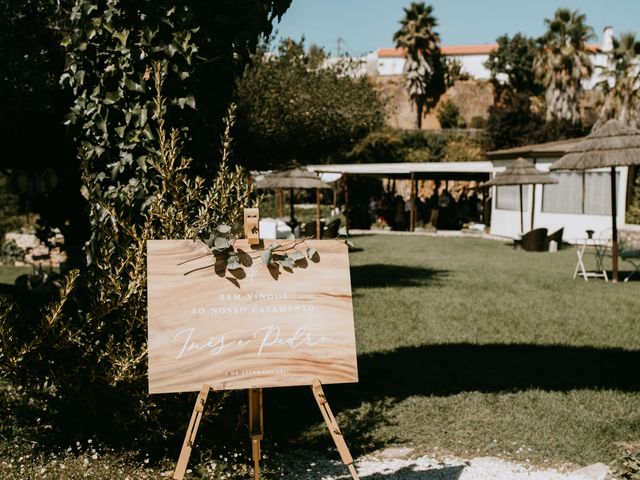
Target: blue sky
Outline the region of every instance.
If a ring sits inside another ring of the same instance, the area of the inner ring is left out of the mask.
[[[579,10],[587,15],[587,20],[599,38],[604,27],[608,25],[613,26],[616,33],[631,31],[640,33],[640,0],[438,0],[431,0],[435,15],[439,22],[437,30],[444,45],[492,43],[500,35],[506,33],[511,35],[519,31],[535,38],[544,32],[544,18],[550,18],[558,7],[566,7]],[[274,25],[279,37],[291,37],[297,40],[304,34],[308,44],[315,43],[335,53],[337,46],[337,38],[341,37],[341,48],[354,56],[383,47],[393,47],[392,37],[403,14],[403,7],[409,5],[410,0],[293,0],[292,5],[279,24]]]

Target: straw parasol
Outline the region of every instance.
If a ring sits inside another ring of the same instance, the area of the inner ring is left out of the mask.
[[[534,229],[534,217],[536,184],[556,184],[558,181],[545,172],[539,170],[526,159],[520,157],[516,159],[502,172],[497,173],[494,178],[484,183],[483,186],[511,186],[515,185],[519,186],[520,202],[520,222],[521,232],[524,232],[523,211],[523,200],[522,185],[533,185],[533,189],[531,215],[531,229]]]
[[[294,168],[286,170],[273,172],[265,175],[262,179],[255,181],[255,187],[261,189],[275,189],[286,188],[290,189],[290,207],[291,221],[294,221],[294,202],[293,189],[316,189],[316,201],[317,205],[316,218],[316,237],[320,239],[320,200],[319,189],[331,189],[331,186],[320,179],[316,173],[300,168]]]
[[[640,165],[640,132],[625,126],[613,118],[597,129],[594,129],[586,138],[575,145],[562,157],[550,166],[550,170],[583,170],[610,167],[611,177],[612,242],[612,278],[614,282],[618,280],[618,263],[616,186],[615,167],[620,166]]]

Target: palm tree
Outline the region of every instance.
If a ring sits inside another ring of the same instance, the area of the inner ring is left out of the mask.
[[[599,103],[600,109],[600,114],[597,125],[604,123],[609,119],[615,118],[624,124],[633,128],[640,128],[640,43],[634,33],[621,34],[620,39],[613,37],[613,49],[606,53],[608,57],[608,66],[601,68],[602,81],[597,84],[597,88],[602,92],[602,98]]]
[[[538,40],[541,45],[534,61],[534,68],[538,77],[545,88],[546,120],[564,120],[576,124],[580,121],[579,101],[582,90],[582,81],[591,78],[592,68],[590,54],[586,42],[593,37],[593,31],[591,27],[585,24],[586,16],[578,11],[572,11],[565,8],[561,8],[556,11],[553,19],[545,19],[548,31]]]
[[[402,27],[393,36],[397,48],[404,49],[406,79],[405,84],[410,97],[416,106],[416,127],[421,129],[423,111],[425,107],[428,109],[434,107],[439,97],[444,92],[444,72],[439,45],[439,36],[434,30],[438,23],[433,14],[433,7],[422,2],[412,2],[409,7],[404,8],[405,16],[400,22]]]

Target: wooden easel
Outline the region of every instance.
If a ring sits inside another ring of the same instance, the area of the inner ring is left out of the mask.
[[[312,391],[325,422],[340,455],[342,462],[346,465],[353,480],[360,480],[355,468],[353,459],[335,418],[330,408],[320,381],[316,379],[311,386]],[[252,457],[254,465],[254,480],[260,480],[260,469],[259,465],[261,452],[260,443],[264,436],[263,419],[262,388],[248,389],[249,395],[249,428],[252,445]],[[177,464],[172,479],[177,480],[183,480],[186,471],[189,458],[195,441],[195,437],[201,420],[208,393],[211,388],[211,385],[204,385],[198,395],[185,437]]]
[[[329,405],[322,387],[320,380],[316,380],[311,384],[311,389],[328,429],[340,455],[342,461],[347,467],[353,480],[360,480],[354,466],[354,461]],[[252,457],[254,465],[254,480],[260,480],[260,469],[259,465],[261,452],[260,443],[264,436],[262,388],[253,388],[248,390],[249,416],[249,429],[252,445]],[[196,435],[203,413],[209,391],[212,389],[211,385],[205,384],[201,388],[196,401],[173,476],[173,480],[183,480]],[[259,213],[257,208],[244,210],[244,228],[246,237],[252,245],[259,244]]]

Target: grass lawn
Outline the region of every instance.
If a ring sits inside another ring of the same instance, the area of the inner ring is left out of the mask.
[[[607,463],[620,456],[626,446],[640,447],[640,281],[618,284],[570,279],[577,259],[573,247],[556,253],[527,253],[499,242],[472,238],[444,238],[376,235],[355,237],[356,251],[350,255],[360,383],[324,387],[352,453],[358,455],[389,445],[414,446],[416,453],[462,456],[498,456],[539,465]],[[95,479],[128,476],[133,479],[158,478],[158,472],[171,470],[178,448],[171,448],[163,462],[148,464],[133,452],[95,452],[92,445],[78,443],[61,457],[33,450],[33,457],[26,457],[22,447],[0,430],[0,476],[13,479],[37,477],[43,469],[59,472],[51,477],[68,480],[81,470]],[[275,473],[288,464],[278,454],[294,454],[301,448],[325,450],[338,459],[309,388],[273,388],[264,391],[266,436],[263,446]],[[249,443],[244,425],[246,392],[234,392],[225,411],[237,412],[216,426],[201,428],[191,464],[198,478],[219,478],[221,467],[237,473],[235,461],[248,468]],[[228,448],[245,453],[240,457],[214,452],[218,470],[214,471],[205,448]],[[21,394],[10,389],[3,408],[14,416]],[[21,272],[0,270],[0,282],[10,283]],[[234,423],[241,438],[232,439]],[[229,478],[250,477],[249,471]],[[187,421],[190,411],[178,412]]]
[[[350,255],[361,383],[354,385],[327,386],[327,393],[352,449],[361,452],[389,444],[411,445],[423,452],[499,456],[540,464],[609,462],[621,454],[623,447],[640,441],[640,282],[612,284],[597,280],[571,280],[577,257],[572,247],[557,253],[532,253],[516,250],[500,242],[479,239],[390,236],[366,236],[354,238],[359,251]],[[268,435],[290,436],[302,431],[301,439],[329,446],[308,392],[291,389],[276,389],[266,392],[266,422]]]
[[[0,265],[0,284],[6,284],[13,285],[16,278],[22,274],[26,274],[33,273],[33,266],[16,267],[14,266]]]

